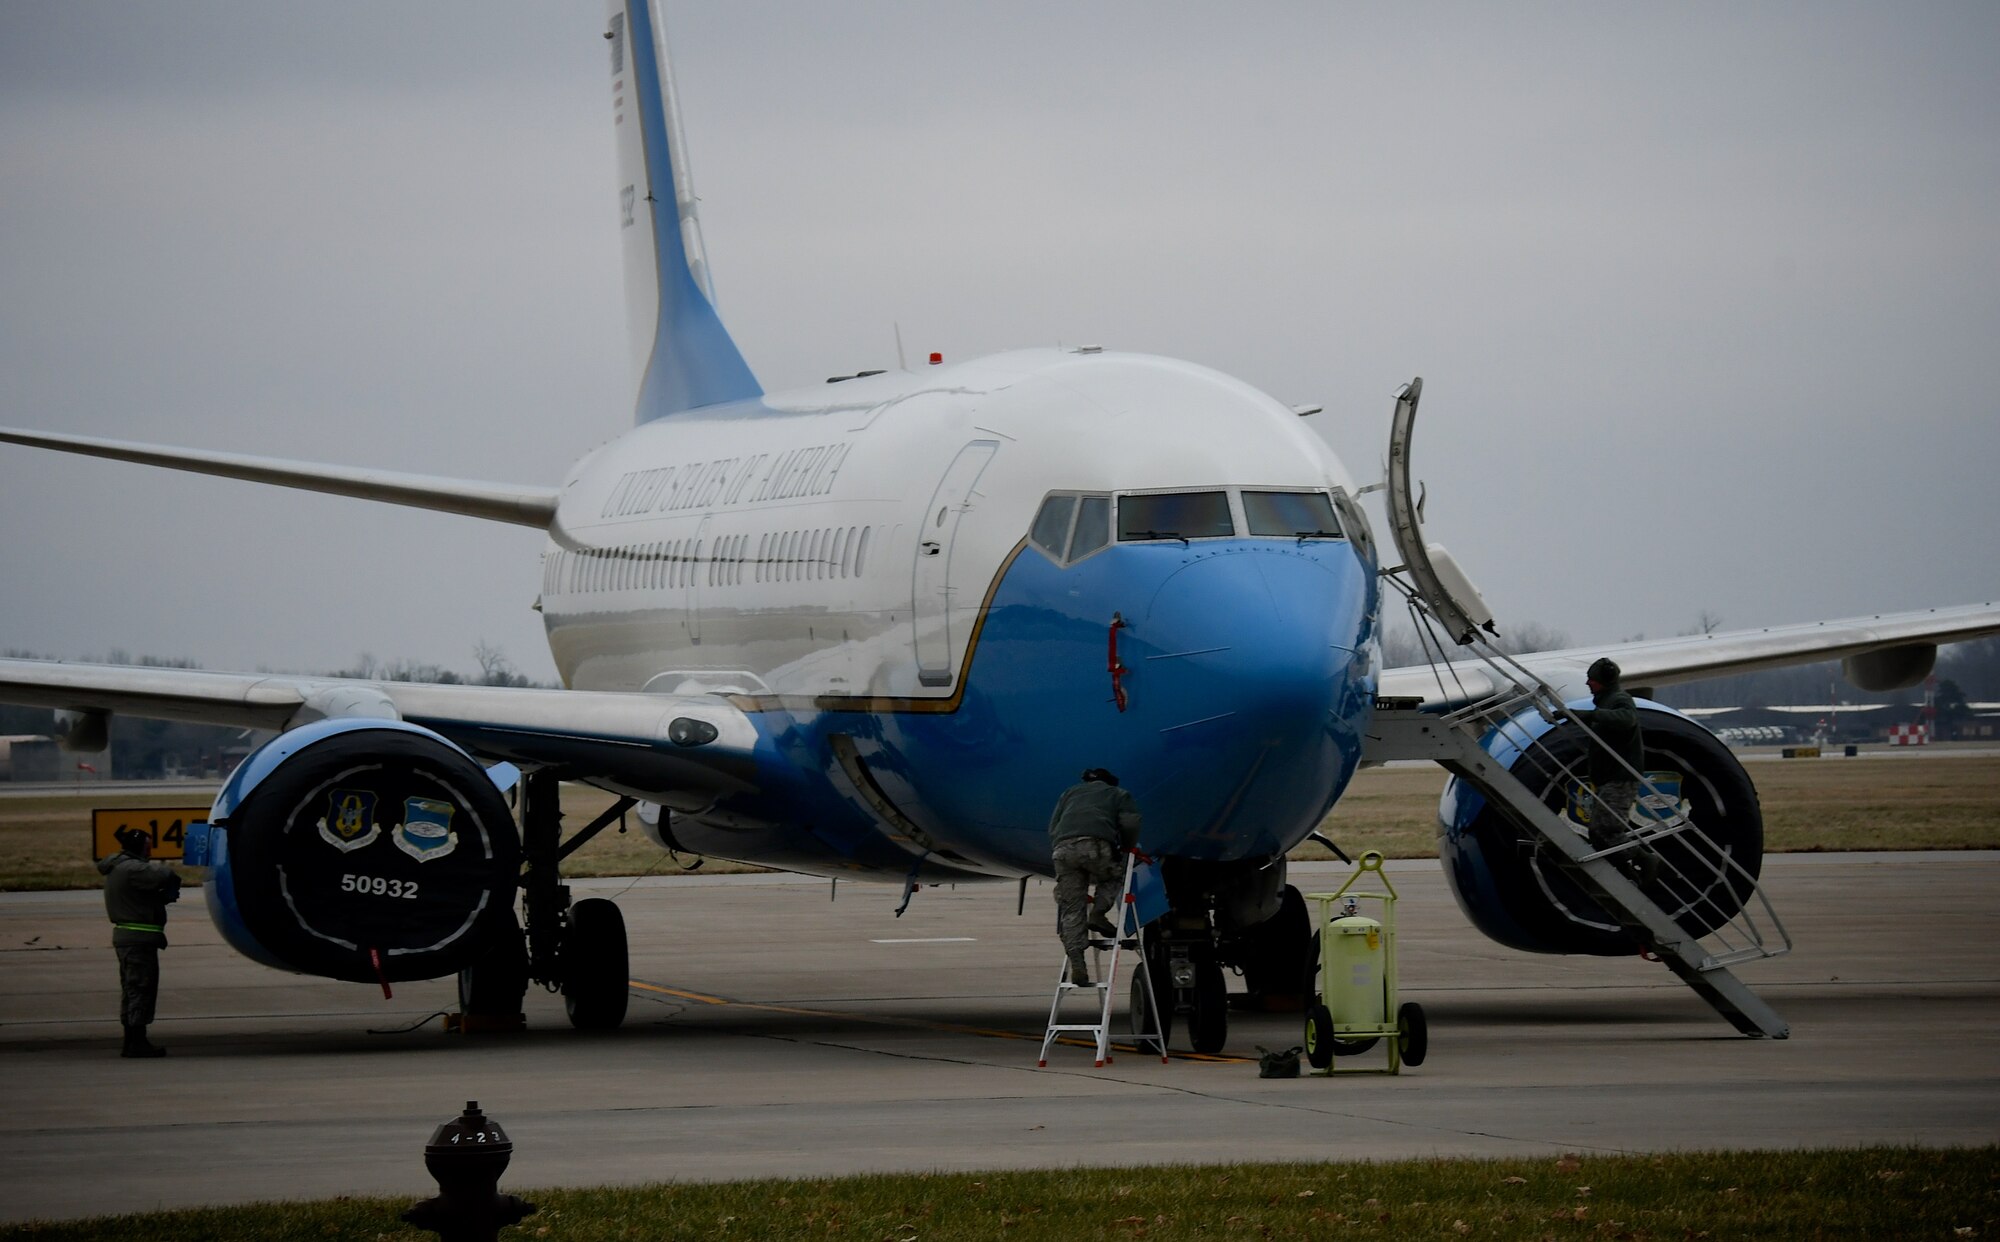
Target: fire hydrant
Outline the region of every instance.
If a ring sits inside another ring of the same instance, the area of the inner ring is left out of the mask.
[[[468,1101],[462,1115],[437,1127],[425,1149],[425,1166],[440,1186],[440,1195],[420,1202],[401,1215],[403,1220],[422,1230],[437,1233],[443,1242],[494,1242],[500,1229],[538,1211],[536,1205],[512,1195],[498,1194],[497,1181],[510,1162],[513,1146],[500,1126],[485,1117],[476,1101]]]

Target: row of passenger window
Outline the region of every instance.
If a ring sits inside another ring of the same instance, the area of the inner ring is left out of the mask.
[[[1236,536],[1240,526],[1228,489],[1128,494],[1114,497],[1118,542],[1175,541]],[[1038,512],[1030,533],[1030,541],[1060,563],[1075,562],[1109,544],[1114,496],[1051,492]],[[1312,538],[1343,538],[1342,529],[1329,496],[1325,492],[1250,490],[1233,493],[1241,506],[1241,528],[1251,537]]]
[[[873,527],[837,527],[725,536],[712,540],[692,538],[610,548],[556,551],[545,560],[544,595],[592,593],[618,590],[683,589],[700,582],[710,587],[734,586],[746,582],[783,582],[858,577],[864,573]]]

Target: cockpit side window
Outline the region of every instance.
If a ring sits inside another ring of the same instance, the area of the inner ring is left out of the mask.
[[[1075,562],[1107,545],[1110,535],[1110,497],[1101,495],[1081,497],[1079,504],[1074,531],[1069,548],[1068,559]]]
[[[1285,492],[1245,490],[1241,495],[1250,535],[1298,538],[1342,538],[1342,528],[1329,497],[1322,492]]]
[[[1120,497],[1118,509],[1118,537],[1120,541],[1181,540],[1209,537],[1226,537],[1235,533],[1227,493],[1222,490],[1127,495]]]
[[[1030,540],[1053,559],[1061,561],[1068,543],[1072,519],[1076,508],[1077,496],[1058,494],[1049,496],[1044,502],[1031,528]]]
[[[1053,493],[1046,497],[1032,524],[1029,537],[1031,543],[1055,562],[1065,566],[1085,557],[1109,544],[1111,497],[1103,494]]]

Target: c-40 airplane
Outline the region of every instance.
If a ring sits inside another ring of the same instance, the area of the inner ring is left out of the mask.
[[[1143,850],[1160,859],[1170,908],[1160,942],[1186,969],[1171,977],[1198,1049],[1220,1046],[1225,966],[1257,994],[1298,993],[1314,961],[1303,900],[1285,878],[1285,853],[1313,833],[1370,753],[1377,703],[1394,699],[1441,711],[1483,693],[1478,666],[1380,668],[1383,566],[1351,476],[1293,409],[1243,382],[1187,362],[1087,348],[1030,350],[766,394],[714,311],[658,18],[651,0],[614,0],[606,33],[620,165],[616,193],[639,374],[634,428],[572,465],[559,487],[516,487],[7,429],[5,441],[524,524],[547,532],[539,605],[564,689],[547,691],[0,660],[0,699],[55,708],[68,741],[88,749],[116,712],[280,731],[231,775],[189,857],[209,866],[208,909],[232,946],[278,969],[368,983],[458,975],[469,1014],[516,1014],[530,979],[561,986],[579,1028],[615,1027],[626,1011],[626,943],[615,905],[567,899],[559,863],[611,816],[562,839],[558,786],[582,781],[619,795],[661,847],[816,874],[916,884],[1049,874],[1048,810],[1084,767],[1110,768],[1144,808]],[[1565,697],[1579,695],[1589,660],[1609,653],[1641,688],[1803,660],[1842,658],[1871,687],[1920,681],[1941,643],[2000,631],[2000,607],[1985,605],[1522,657],[1523,665]],[[1461,903],[1482,931],[1508,944],[1543,952],[1631,952],[1634,946],[1513,858],[1463,799],[1449,799],[1440,850]],[[1754,872],[1763,837],[1752,786],[1725,746],[1690,719],[1646,703],[1647,740],[1688,774],[1697,818]]]

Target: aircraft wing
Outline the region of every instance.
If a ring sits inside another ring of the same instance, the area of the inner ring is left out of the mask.
[[[684,810],[700,810],[721,796],[754,787],[759,734],[748,713],[721,696],[561,690],[356,680],[0,659],[0,701],[72,711],[113,713],[279,731],[327,717],[394,718],[439,732],[484,761],[558,767],[566,776]]]
[[[350,467],[0,427],[0,441],[90,456],[422,508],[544,529],[554,521],[558,493],[552,488],[488,483],[359,467]]]
[[[1848,662],[1850,677],[1867,678],[1871,661],[1888,669],[1909,658],[1923,662],[1937,645],[2000,634],[2000,603],[1985,603],[1765,628],[1539,652],[1515,657],[1518,662],[1556,688],[1566,700],[1584,694],[1585,670],[1597,657],[1609,657],[1620,665],[1626,687],[1645,688],[1782,666],[1838,659]],[[1500,689],[1499,678],[1481,661],[1458,661],[1436,667],[1417,665],[1384,670],[1378,681],[1378,696],[1423,699],[1426,709],[1446,709],[1479,699]]]

